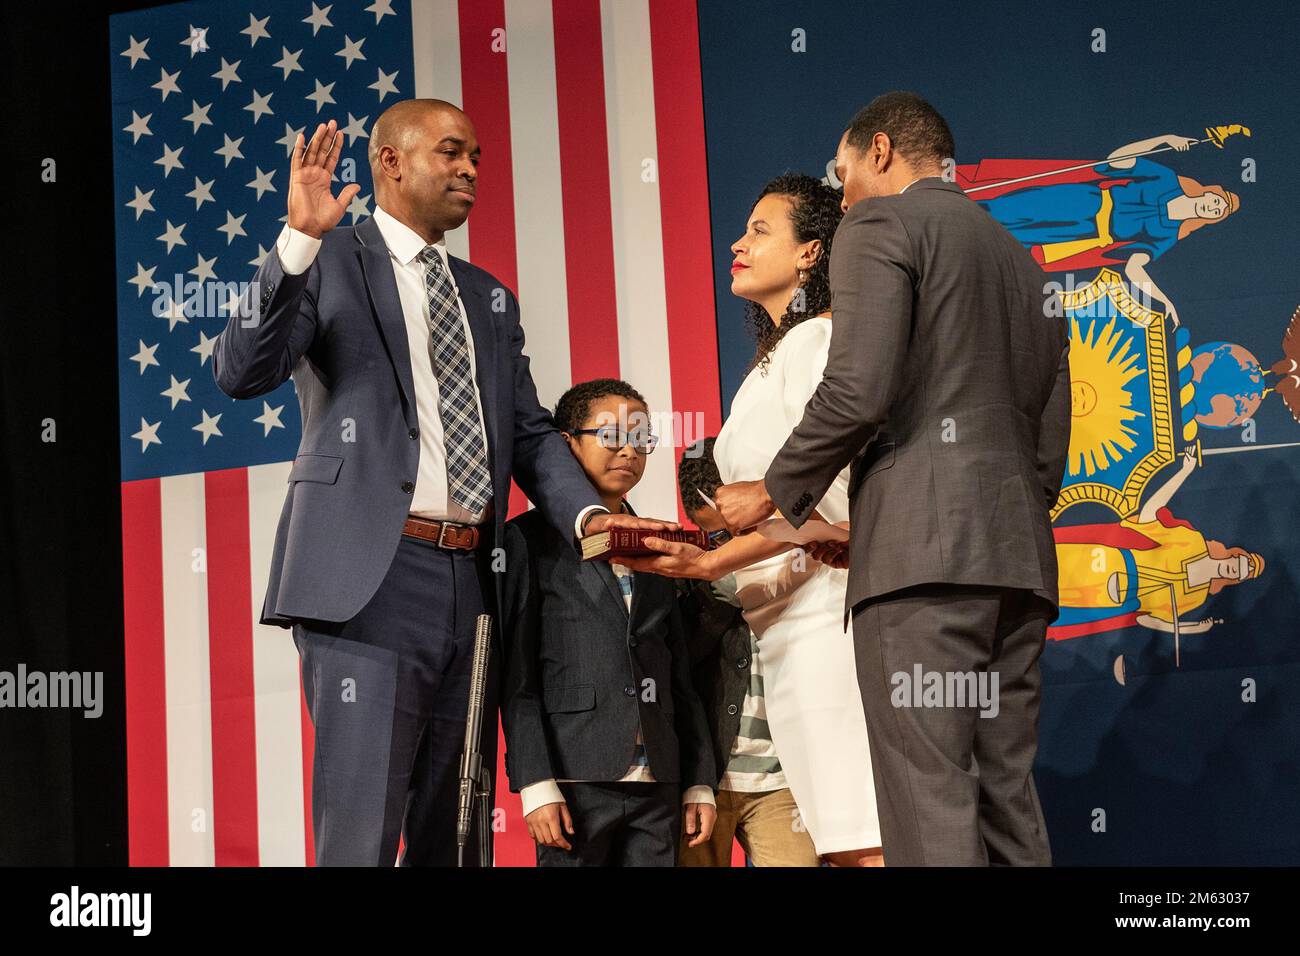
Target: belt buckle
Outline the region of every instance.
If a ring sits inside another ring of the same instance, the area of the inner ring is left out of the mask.
[[[445,521],[440,524],[440,528],[436,542],[439,547],[445,549],[449,549],[445,542],[445,537],[448,530],[454,527],[458,527],[449,522]]]

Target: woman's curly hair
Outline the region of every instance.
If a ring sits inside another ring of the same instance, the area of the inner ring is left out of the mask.
[[[770,181],[755,200],[750,212],[763,197],[773,193],[790,199],[790,217],[796,241],[800,243],[821,240],[821,253],[806,274],[805,280],[788,305],[779,322],[775,322],[758,302],[746,301],[746,324],[756,340],[756,351],[747,371],[759,366],[765,375],[772,351],[793,326],[830,309],[829,264],[832,239],[842,217],[840,193],[819,180],[805,174],[786,173]]]

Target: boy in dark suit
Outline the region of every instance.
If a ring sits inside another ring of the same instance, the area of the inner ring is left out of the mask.
[[[692,847],[710,839],[715,814],[713,786],[717,779],[706,715],[691,683],[690,664],[672,579],[635,572],[604,560],[582,561],[569,543],[534,511],[508,522],[502,624],[506,661],[502,703],[509,787],[521,793],[526,822],[536,843],[538,866],[674,866],[684,825]],[[573,386],[556,404],[555,423],[604,504],[614,514],[630,510],[623,497],[639,481],[654,443],[644,398],[624,381],[602,379]]]

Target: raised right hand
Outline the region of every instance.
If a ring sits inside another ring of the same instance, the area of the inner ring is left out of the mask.
[[[336,200],[331,193],[331,177],[341,152],[343,134],[337,130],[336,120],[331,120],[326,124],[319,124],[310,142],[305,145],[303,134],[299,132],[292,152],[288,201],[288,226],[318,239],[337,225],[361,187],[355,183],[345,186]]]
[[[673,578],[686,578],[704,580],[714,580],[714,572],[707,559],[708,552],[691,544],[651,537],[644,539],[643,544],[647,549],[658,552],[658,556],[621,556],[610,559],[612,563],[620,564],[634,571],[654,573]]]

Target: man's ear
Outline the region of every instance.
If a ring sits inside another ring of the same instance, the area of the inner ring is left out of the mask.
[[[887,134],[883,132],[878,132],[873,136],[870,160],[877,174],[884,173],[888,168],[892,160],[894,152],[892,142]]]
[[[379,148],[377,159],[380,173],[394,180],[400,180],[401,176],[400,156],[396,148],[388,143]],[[372,177],[374,172],[372,168]]]

